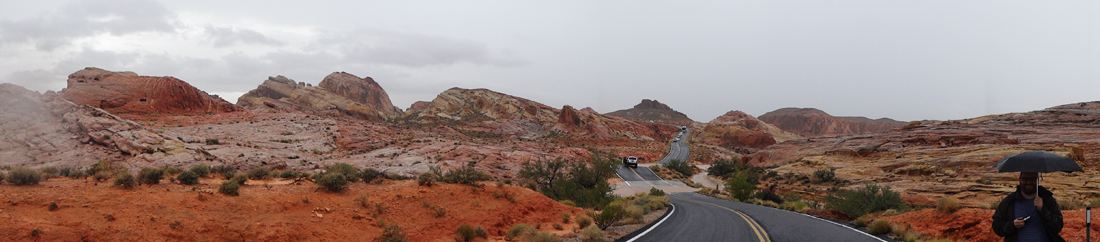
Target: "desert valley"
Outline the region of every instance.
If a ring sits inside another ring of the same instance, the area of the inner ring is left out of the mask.
[[[1016,188],[1016,173],[997,173],[992,166],[1005,156],[1031,150],[1048,151],[1074,159],[1085,172],[1044,174],[1041,184],[1053,191],[1064,211],[1066,224],[1061,234],[1069,241],[1084,241],[1086,228],[1100,233],[1100,226],[1085,227],[1085,207],[1100,205],[1100,102],[1072,103],[1029,112],[992,115],[959,120],[898,121],[887,118],[837,117],[813,108],[782,108],[757,117],[735,110],[705,122],[696,121],[656,100],[643,99],[632,108],[603,113],[574,106],[554,107],[487,89],[452,88],[406,108],[394,106],[380,81],[356,73],[334,72],[316,83],[279,76],[256,81],[257,86],[233,103],[190,86],[185,80],[148,73],[119,72],[89,67],[69,74],[65,90],[38,93],[13,84],[0,83],[0,171],[7,179],[0,183],[0,238],[16,241],[210,241],[456,241],[597,241],[617,239],[656,219],[669,203],[661,191],[612,200],[609,185],[623,180],[607,174],[576,189],[595,189],[597,198],[554,194],[556,183],[531,176],[532,165],[564,161],[568,170],[591,169],[602,175],[600,165],[634,155],[646,166],[657,166],[683,127],[690,130],[688,173],[662,172],[666,179],[682,179],[700,193],[731,200],[730,180],[751,176],[753,197],[737,201],[791,210],[869,229],[867,220],[888,221],[893,229],[881,235],[901,241],[946,239],[960,241],[1001,241],[990,229],[993,206]],[[887,186],[900,193],[903,207],[854,215],[833,208],[826,198],[841,190],[857,190],[868,185]],[[618,218],[594,232],[588,225],[610,206],[652,212]],[[741,175],[713,174],[698,180],[690,177],[732,163]],[[24,185],[10,180],[29,171],[42,179]],[[196,166],[212,168],[191,183],[183,179]],[[135,173],[140,184],[119,184],[120,178]],[[151,169],[164,174],[154,182],[144,179]],[[534,228],[519,235],[512,231],[521,224]],[[329,185],[336,174],[350,182]],[[231,182],[240,184],[230,192],[223,190]],[[714,104],[737,110],[737,103]],[[474,236],[463,235],[465,224]]]

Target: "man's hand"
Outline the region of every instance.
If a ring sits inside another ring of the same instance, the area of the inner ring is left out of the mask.
[[[1025,222],[1025,220],[1021,217],[1022,218],[1017,218],[1014,220],[1013,221],[1014,226],[1018,229],[1022,228],[1024,226]]]
[[[1040,197],[1036,196],[1034,200],[1034,205],[1037,209],[1037,210],[1041,211],[1043,206],[1043,199]]]

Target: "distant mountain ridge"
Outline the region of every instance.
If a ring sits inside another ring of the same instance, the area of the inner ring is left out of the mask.
[[[620,110],[604,114],[604,115],[619,117],[633,120],[641,122],[645,122],[666,123],[680,125],[686,125],[694,122],[684,114],[673,109],[666,105],[656,100],[644,99],[641,102],[630,109]]]
[[[887,118],[873,119],[862,117],[837,117],[820,110],[812,108],[783,108],[761,115],[758,119],[773,125],[788,132],[810,137],[814,137],[838,135],[848,135],[878,133],[902,127],[907,123]]]

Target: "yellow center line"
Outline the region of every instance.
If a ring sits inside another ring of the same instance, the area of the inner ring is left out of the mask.
[[[760,242],[771,242],[770,237],[764,229],[753,219],[746,214],[736,210],[719,205],[714,203],[698,200],[688,198],[673,194],[672,196],[675,196],[684,199],[705,203],[733,212],[739,216],[748,223],[750,227],[754,232]]]
[[[648,184],[652,187],[655,187],[650,181],[645,179],[646,178],[641,177],[639,173],[633,168],[628,167],[632,172],[636,174],[636,176],[637,176]]]

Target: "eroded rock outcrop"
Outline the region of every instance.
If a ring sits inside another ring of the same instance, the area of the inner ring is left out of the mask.
[[[0,130],[4,135],[0,137],[0,165],[50,166],[80,168],[94,163],[101,159],[121,162],[125,162],[132,168],[151,166],[180,165],[213,160],[217,159],[203,151],[186,149],[182,142],[159,134],[131,121],[119,118],[104,110],[87,105],[79,105],[60,97],[52,91],[42,95],[15,85],[0,83],[0,112],[5,114],[0,116]]]
[[[641,122],[651,122],[666,123],[678,125],[686,125],[694,122],[684,114],[674,110],[665,104],[661,103],[656,100],[643,99],[641,102],[630,109],[620,110],[605,114],[605,115],[619,117],[633,120]]]
[[[902,127],[907,123],[898,121],[887,118],[883,118],[874,120],[863,117],[835,117],[817,109],[809,108],[782,108],[765,114],[760,116],[759,120],[766,122],[786,131],[809,137],[813,137],[835,135],[846,135],[865,134],[882,132]]]
[[[383,120],[396,117],[401,113],[399,108],[393,107],[384,90],[375,82],[369,78],[362,79],[350,74],[340,72],[331,74],[317,87],[303,83],[298,83],[283,76],[271,77],[255,89],[241,96],[238,100],[238,104],[250,109],[262,109],[266,108],[280,111],[309,112],[330,115],[343,115],[370,120]]]
[[[226,101],[212,96],[198,89],[183,81],[173,77],[162,77],[140,76],[132,72],[113,72],[97,68],[89,67],[69,75],[67,88],[57,94],[62,97],[75,103],[100,108],[113,113],[159,113],[184,114],[234,112],[243,109]]]
[[[699,135],[699,142],[730,148],[741,151],[743,153],[750,153],[755,149],[761,149],[780,142],[792,139],[800,138],[798,135],[785,132],[776,127],[761,121],[749,115],[739,111],[731,111],[710,121]]]

